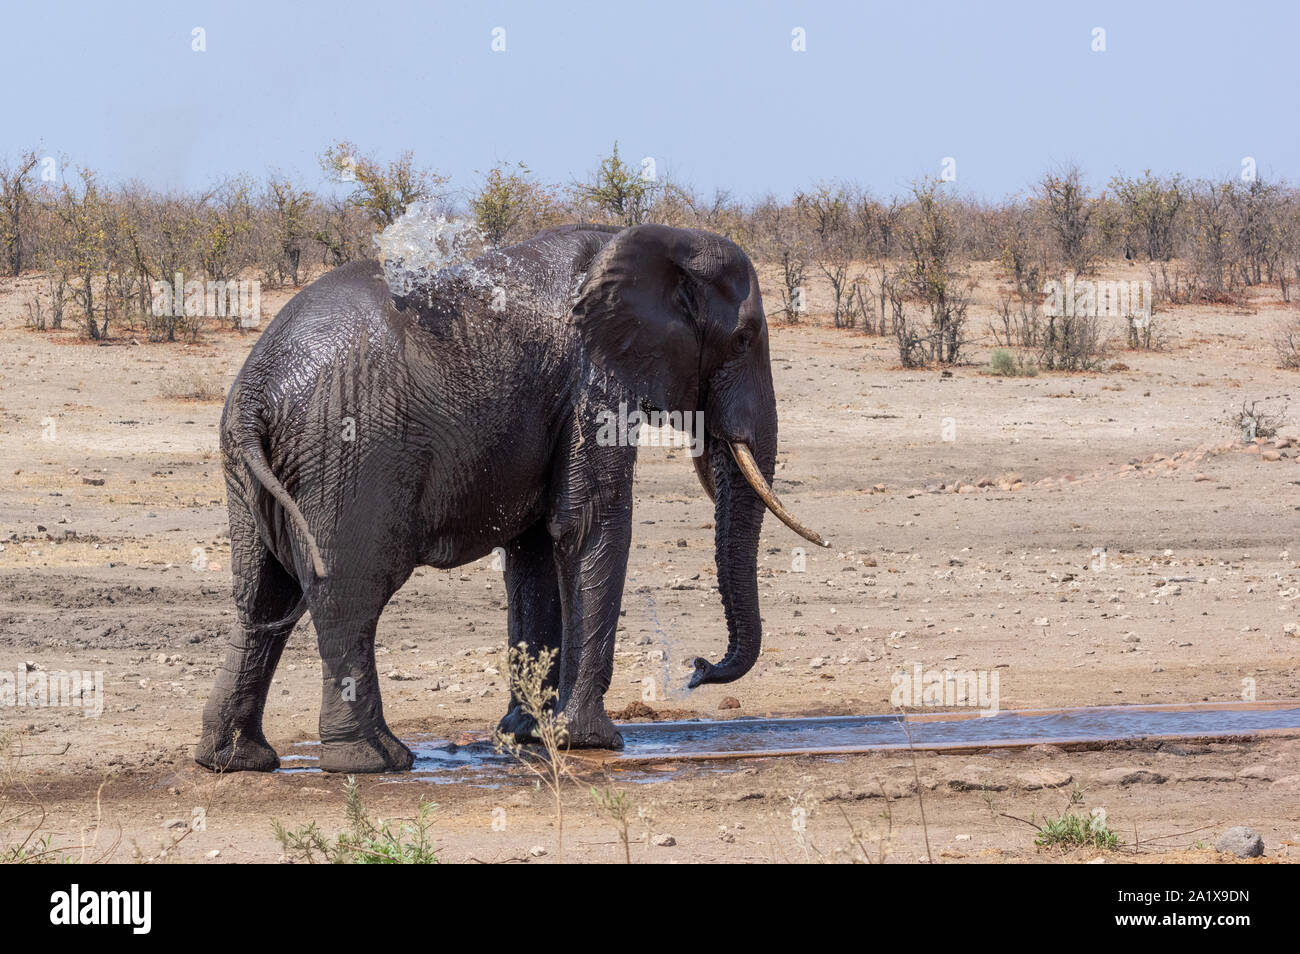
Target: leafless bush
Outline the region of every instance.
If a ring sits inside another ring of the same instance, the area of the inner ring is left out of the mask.
[[[810,240],[804,223],[797,207],[783,204],[770,197],[756,209],[754,215],[758,254],[766,260],[775,263],[779,270],[779,291],[786,320],[794,324],[806,310],[807,274],[810,258]]]
[[[1040,206],[1049,230],[1055,236],[1059,257],[1067,268],[1080,275],[1089,274],[1092,270],[1096,255],[1092,225],[1094,205],[1083,183],[1080,170],[1074,166],[1069,166],[1059,172],[1046,174],[1039,183]]]
[[[29,151],[22,155],[11,165],[6,161],[0,163],[0,256],[8,273],[13,276],[19,275],[24,267],[28,233],[35,226],[32,217],[31,174],[38,161],[34,151]]]
[[[910,283],[908,272],[900,266],[881,277],[881,294],[888,307],[890,325],[897,345],[901,365],[906,368],[923,366],[928,362],[930,337],[927,329],[923,328],[919,316],[909,311],[907,304],[907,289]]]
[[[1272,438],[1289,422],[1288,414],[1289,400],[1286,396],[1270,396],[1248,402],[1243,400],[1240,408],[1229,411],[1219,422],[1235,432],[1239,432],[1243,442],[1249,443],[1258,438]]]
[[[201,402],[221,401],[225,396],[225,387],[219,375],[207,369],[191,368],[175,372],[163,378],[160,385],[160,395],[165,398],[175,400],[189,400]]]
[[[856,315],[850,310],[855,262],[860,253],[859,237],[851,211],[852,198],[843,187],[820,184],[815,188],[796,197],[796,205],[806,217],[813,240],[813,259],[832,290],[834,327],[853,327]]]
[[[951,214],[939,192],[939,183],[928,182],[914,187],[915,202],[903,233],[903,242],[907,252],[906,276],[910,295],[921,301],[927,307],[928,319],[922,327],[913,320],[900,339],[900,354],[914,352],[910,342],[914,339],[924,342],[925,361],[950,364],[958,362],[965,341],[964,327],[969,306],[969,284],[959,265],[954,249],[956,236]]]
[[[1237,251],[1234,239],[1232,198],[1233,184],[1200,181],[1194,191],[1190,209],[1190,226],[1191,258],[1196,277],[1196,297],[1202,301],[1236,304],[1244,304],[1244,292],[1240,281],[1241,271],[1237,266]]]
[[[1001,293],[999,301],[999,320],[990,326],[990,332],[998,346],[1006,348],[1037,349],[1041,345],[1043,317],[1042,309],[1037,297],[1022,288],[1014,294]]]
[[[1120,220],[1126,258],[1135,258],[1139,253],[1151,261],[1168,262],[1174,255],[1180,213],[1188,195],[1187,186],[1178,175],[1167,178],[1156,177],[1148,170],[1140,177],[1115,176],[1110,183],[1120,208]]]
[[[1293,370],[1300,370],[1300,315],[1292,315],[1277,323],[1274,332],[1274,346],[1279,358],[1280,363],[1283,368]]]
[[[1099,369],[1106,353],[1106,341],[1100,322],[1095,316],[1083,315],[1049,315],[1045,317],[1039,349],[1039,365],[1046,370],[1085,371]]]

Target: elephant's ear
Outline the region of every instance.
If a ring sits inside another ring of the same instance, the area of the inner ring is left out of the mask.
[[[695,411],[698,399],[701,335],[694,313],[695,283],[687,269],[695,249],[688,231],[649,224],[625,230],[610,241],[593,262],[573,310],[575,323],[593,363],[616,376],[620,383],[661,410]]]

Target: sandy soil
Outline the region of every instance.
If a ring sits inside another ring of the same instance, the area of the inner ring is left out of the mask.
[[[1002,708],[1240,700],[1252,684],[1258,699],[1300,699],[1295,623],[1300,621],[1300,452],[1286,440],[1244,446],[1221,420],[1243,401],[1293,392],[1298,376],[1277,369],[1270,329],[1286,307],[1261,299],[1248,312],[1188,307],[1157,316],[1171,342],[1162,352],[1115,352],[1125,371],[1001,379],[984,374],[991,342],[981,339],[953,372],[900,370],[889,340],[809,325],[772,329],[782,442],[777,489],[789,507],[834,543],[799,566],[796,537],[769,519],[759,553],[767,639],[761,661],[741,683],[683,691],[690,658],[718,656],[726,640],[712,566],[711,509],[683,452],[646,448],[638,471],[636,528],[609,709],[641,700],[643,678],[654,679],[657,709],[704,717],[888,712],[892,673],[913,665],[999,671]],[[196,344],[86,343],[74,331],[37,333],[22,328],[22,304],[33,278],[0,285],[0,670],[102,670],[106,705],[99,719],[72,709],[29,707],[2,710],[4,810],[40,805],[54,844],[122,860],[273,861],[281,856],[271,822],[342,827],[344,779],[312,773],[213,777],[189,762],[201,712],[231,621],[226,520],[215,437],[221,402],[168,399],[176,375],[228,386],[256,336],[212,332]],[[1025,820],[1061,813],[1077,787],[1085,809],[1102,807],[1128,849],[1107,854],[1108,861],[1229,860],[1208,847],[1225,828],[1246,823],[1263,835],[1267,859],[1300,859],[1300,739],[1276,738],[1211,744],[874,755],[657,766],[635,775],[591,769],[566,792],[565,859],[621,861],[616,826],[593,807],[589,785],[620,787],[647,816],[633,822],[633,861],[849,859],[855,825],[872,857],[898,861],[1090,861],[1098,852],[1041,853]],[[449,572],[420,570],[390,604],[379,630],[389,723],[405,738],[484,733],[505,710],[503,577],[487,560]],[[496,778],[437,785],[396,776],[361,780],[368,805],[383,818],[411,817],[421,795],[439,802],[435,833],[446,861],[555,861],[557,834],[549,798],[519,769]],[[267,735],[280,752],[315,736],[320,674],[310,622],[304,619],[287,650],[268,703]],[[971,327],[982,337],[992,312],[989,280]],[[11,822],[0,844],[19,842],[40,814]],[[263,292],[268,314],[290,294]],[[174,828],[199,810],[203,830]]]

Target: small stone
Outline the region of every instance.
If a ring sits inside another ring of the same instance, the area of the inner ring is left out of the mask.
[[[1281,460],[1281,454],[1276,450],[1269,449],[1261,451],[1260,456],[1263,461],[1275,462]]]
[[[1193,756],[1207,754],[1213,751],[1209,746],[1177,742],[1161,744],[1159,751],[1163,754],[1168,754],[1178,756]]]
[[[731,696],[725,696],[718,705],[719,710],[734,709],[739,709],[741,706],[739,700]]]
[[[1045,769],[1026,772],[1017,776],[1017,780],[1025,791],[1034,791],[1044,789],[1059,788],[1070,784],[1073,780],[1072,775],[1067,772]]]
[[[529,849],[529,854],[533,857],[544,857],[548,852],[542,845],[535,845]]]
[[[1262,856],[1264,849],[1263,839],[1251,828],[1244,826],[1236,826],[1225,831],[1215,843],[1216,850],[1226,853],[1230,853],[1242,858],[1250,858]]]
[[[656,847],[672,847],[677,844],[673,836],[665,834],[660,834],[653,837],[652,844]]]
[[[206,857],[210,859],[215,859],[221,856],[221,852],[219,849],[214,849],[206,853]]]
[[[1135,784],[1162,784],[1167,781],[1167,777],[1151,770],[1129,767],[1121,767],[1101,772],[1096,778],[1097,783],[1104,785],[1118,785],[1125,787]]]
[[[1245,768],[1237,772],[1237,777],[1242,778],[1266,781],[1272,781],[1279,776],[1277,772],[1274,768],[1261,764],[1256,764]]]
[[[826,661],[824,657],[814,657],[809,664],[810,668],[815,669],[821,668],[825,665]]]
[[[165,821],[162,827],[165,829],[184,829],[188,827],[188,823],[183,819],[175,818]]]
[[[949,788],[955,791],[1003,791],[1007,790],[1007,785],[990,777],[978,765],[971,765],[965,767],[960,773],[948,779],[947,784]]]

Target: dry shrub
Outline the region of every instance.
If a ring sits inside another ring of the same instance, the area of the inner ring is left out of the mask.
[[[164,377],[160,384],[160,396],[167,399],[205,402],[222,401],[226,393],[225,385],[216,373],[207,369],[191,368],[174,372]]]

